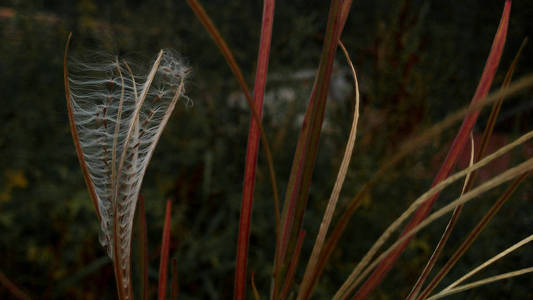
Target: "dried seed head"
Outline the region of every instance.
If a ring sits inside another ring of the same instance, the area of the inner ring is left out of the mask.
[[[184,82],[188,69],[173,50],[162,50],[147,73],[143,75],[134,74],[127,62],[116,57],[99,55],[99,63],[88,63],[72,60],[68,79],[70,87],[70,105],[82,152],[92,186],[96,194],[102,233],[99,240],[107,250],[108,255],[114,260],[114,252],[119,256],[121,267],[129,272],[131,234],[134,212],[144,174],[158,140],[172,112],[177,101],[184,92]],[[114,232],[114,228],[118,228],[119,232]],[[113,245],[117,245],[117,249],[112,249]],[[144,99],[158,99],[153,101]]]

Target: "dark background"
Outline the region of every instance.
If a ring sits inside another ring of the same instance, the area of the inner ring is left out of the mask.
[[[63,83],[63,52],[68,33],[73,32],[72,55],[101,50],[125,56],[152,58],[160,48],[174,48],[184,56],[193,70],[186,90],[194,105],[178,105],[155,152],[141,191],[146,198],[152,293],[156,290],[160,243],[165,199],[173,198],[171,257],[177,258],[182,299],[226,299],[232,296],[234,260],[249,112],[240,91],[221,54],[184,0],[112,1],[89,0],[73,1],[0,1],[0,271],[35,299],[112,299],[116,298],[112,267],[98,241],[98,223],[78,165],[68,126]],[[361,91],[361,116],[355,152],[340,201],[341,209],[398,146],[408,138],[470,102],[501,16],[504,1],[378,1],[355,1],[342,37],[357,69]],[[329,2],[296,0],[277,2],[265,108],[264,125],[273,149],[280,193],[285,190],[298,132],[318,63]],[[315,299],[330,298],[374,240],[416,197],[428,188],[456,132],[458,125],[411,155],[376,186],[354,217],[316,291]],[[326,117],[304,228],[308,230],[297,280],[299,282],[343,154],[353,112],[352,80],[343,56],[338,52]],[[532,180],[526,180],[447,278],[448,283],[529,234],[533,225]],[[253,83],[262,9],[262,1],[234,0],[201,1],[229,44],[249,84]],[[260,154],[248,270],[254,272],[259,292],[268,295],[275,239],[272,197],[264,157]],[[397,299],[406,297],[446,224],[445,218],[417,235],[372,299]],[[532,129],[532,89],[528,90],[504,104],[491,145],[493,150]],[[513,1],[506,48],[492,89],[499,85],[523,39],[533,33],[533,1]],[[528,275],[453,296],[454,299],[532,299],[533,276]],[[444,254],[446,259],[504,189],[500,186],[467,206]],[[477,279],[533,265],[533,252],[529,245],[485,270]],[[486,179],[532,155],[533,145],[529,143],[484,170],[480,177]],[[532,45],[526,45],[514,78],[533,72]],[[460,191],[460,183],[442,193],[437,206],[455,198]],[[474,133],[482,131],[488,114],[486,109],[481,115]],[[0,299],[10,299],[10,293],[0,284]]]

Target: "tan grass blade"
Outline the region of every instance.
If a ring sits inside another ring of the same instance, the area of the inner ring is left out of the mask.
[[[533,131],[530,131],[513,142],[501,148],[478,162],[472,166],[457,173],[436,185],[421,196],[397,219],[393,222],[371,248],[367,253],[335,295],[335,299],[339,299],[346,296],[362,279],[372,269],[391,251],[402,242],[436,219],[460,204],[465,203],[484,192],[533,168],[533,159],[530,159],[516,167],[510,169],[452,202],[443,208],[431,215],[417,226],[408,232],[378,258],[362,273],[360,273],[368,264],[372,258],[379,249],[388,239],[393,232],[397,230],[402,223],[423,203],[429,199],[433,195],[469,173],[486,165],[491,161],[523,143],[533,137]]]
[[[452,210],[457,206],[465,203],[479,196],[483,193],[499,185],[523,174],[533,169],[533,158],[532,158],[517,166],[508,170],[466,194],[458,198],[449,204],[432,214],[417,226],[405,234],[405,236],[400,239],[391,246],[381,255],[365,270],[354,284],[355,286],[360,282],[359,280],[363,278],[383,260],[386,255],[392,251],[402,242],[419,231],[424,228],[435,220],[441,217]]]
[[[251,281],[252,289],[254,297],[255,300],[261,300],[261,298],[257,289],[255,282],[255,276],[253,271],[251,274]]]
[[[355,144],[359,114],[359,105],[360,99],[358,82],[356,72],[349,55],[343,43],[339,39],[339,44],[351,69],[354,83],[355,95],[355,105],[352,125],[342,162],[338,173],[336,181],[326,208],[314,246],[299,289],[297,299],[306,299],[310,297],[311,291],[308,291],[309,286],[312,282],[311,278],[317,265],[318,261],[335,209],[346,175]]]
[[[462,119],[467,114],[499,100],[504,97],[515,95],[521,91],[533,85],[533,74],[529,74],[516,81],[508,87],[504,88],[492,93],[472,106],[468,106],[461,109],[450,115],[443,120],[429,128],[419,135],[406,141],[394,155],[384,163],[381,167],[352,199],[346,208],[339,220],[335,225],[326,243],[324,251],[320,258],[319,270],[314,274],[313,281],[320,275],[325,267],[333,249],[335,248],[347,225],[351,217],[359,205],[361,200],[386,173],[390,169],[396,165],[411,152],[430,142],[432,138],[436,137]],[[513,99],[507,99],[508,101]]]
[[[530,267],[494,276],[468,284],[463,285],[447,291],[440,294],[441,293],[426,299],[429,300],[434,300],[439,299],[443,297],[457,293],[471,289],[491,283],[501,280],[510,278],[522,275],[533,272],[533,267]]]
[[[437,124],[431,127],[423,133],[415,138],[411,139],[408,143],[403,144],[400,150],[387,164],[394,164],[396,161],[396,157],[402,158],[402,157],[416,149],[427,142],[432,137],[439,136],[443,131],[452,126],[457,122],[463,119],[463,117],[471,112],[491,104],[499,100],[504,97],[509,97],[518,93],[533,85],[533,74],[528,74],[508,86],[490,94],[486,97],[478,102],[470,106],[468,106],[448,116],[443,120]],[[512,99],[505,99],[508,101]]]
[[[113,215],[115,219],[113,223],[113,248],[112,246],[115,274],[117,277],[117,287],[119,290],[119,298],[131,299],[132,290],[130,276],[131,278],[130,265],[130,249],[129,244],[131,241],[131,231],[124,236],[131,224],[126,225],[126,230],[123,230],[123,225],[119,221],[119,217],[124,214],[120,212],[121,208],[118,201],[114,201],[113,206]],[[138,120],[142,105],[147,95],[159,66],[163,52],[161,49],[147,77],[145,84],[130,122],[122,152],[118,166],[117,174],[122,174],[127,152],[130,148],[130,141]],[[121,190],[121,176],[115,176],[113,189],[114,199],[119,199]],[[123,288],[127,290],[126,292],[122,291]]]
[[[126,157],[126,153],[129,147],[129,143],[132,137],[136,123],[135,121],[139,119],[139,115],[143,104],[150,88],[153,80],[158,69],[163,55],[163,50],[161,50],[158,55],[149,73],[145,84],[140,96],[137,100],[137,105],[133,114],[133,118],[131,120],[125,140],[125,145],[122,152],[118,169],[119,174],[122,170]],[[114,188],[116,197],[118,194],[119,183],[118,180]]]
[[[423,299],[428,296],[443,278],[457,262],[477,238],[481,232],[500,209],[509,199],[509,198],[515,191],[520,184],[531,172],[527,172],[515,178],[513,181],[498,198],[489,210],[471,231],[458,248],[443,266],[431,281],[424,289],[424,290],[418,299]]]
[[[117,111],[117,119],[113,136],[112,150],[111,177],[112,186],[116,186],[117,173],[116,164],[116,156],[118,139],[120,127],[120,123],[122,115],[122,111],[124,100],[125,93],[124,84],[124,78],[119,66],[118,56],[116,58],[116,65],[117,65],[116,69],[120,77],[121,83],[121,92],[119,100],[119,105]],[[132,75],[132,81],[135,86],[135,80]]]
[[[474,163],[475,144],[474,141],[473,134],[474,133],[470,132],[470,137],[471,147],[470,156],[469,167],[472,167]],[[470,180],[470,179],[472,172],[468,172],[466,176],[464,182],[461,193],[461,196],[465,193],[467,185]]]
[[[429,259],[427,263],[408,296],[406,298],[407,300],[416,299],[424,282],[440,254],[450,235],[453,227],[454,227],[458,219],[457,217],[456,217],[462,208],[462,206],[455,207],[455,209],[436,247]],[[470,133],[470,143],[471,141],[470,156],[469,167],[473,167],[474,161],[475,145],[472,130]],[[467,173],[460,196],[464,194],[470,182],[471,177],[474,172]]]
[[[496,121],[504,100],[503,98],[494,103],[484,129],[476,156],[478,160],[485,155],[488,143],[492,135]],[[419,298],[427,297],[435,287],[446,274],[449,269],[453,266],[453,260],[457,260],[461,256],[458,251],[453,255],[433,278],[425,288]],[[501,86],[506,88],[511,83],[518,61],[529,38],[526,37],[523,41],[507,71]],[[414,299],[412,294],[416,291],[418,297],[422,286],[429,275],[438,257],[432,256],[421,275],[419,280],[413,288],[413,292],[406,299],[410,300]],[[455,225],[463,208],[462,206],[458,206],[454,211],[446,228],[443,236],[449,236]],[[490,220],[490,215],[495,213],[496,207],[503,204],[506,191],[496,202],[482,220]],[[471,190],[478,172],[473,172],[470,180],[467,185],[467,190]],[[510,187],[518,185],[526,175],[524,174],[514,180]],[[446,241],[440,240],[438,247],[444,247]],[[467,239],[475,240],[475,238],[471,239],[474,235],[469,235]],[[466,252],[466,249],[461,250]],[[461,244],[465,246],[466,244]]]
[[[481,265],[474,269],[451,284],[442,291],[443,292],[450,290],[454,288],[464,281],[483,269],[487,267],[496,261],[502,258],[508,254],[528,243],[533,241],[533,234],[524,239],[505,250],[500,253],[487,261]]]

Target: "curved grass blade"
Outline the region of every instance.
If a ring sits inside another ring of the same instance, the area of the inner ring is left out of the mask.
[[[468,107],[465,107],[448,116],[443,120],[416,136],[403,143],[395,154],[381,165],[380,169],[374,173],[369,181],[365,183],[361,189],[352,199],[344,209],[344,211],[331,232],[320,255],[319,262],[313,277],[313,281],[317,281],[323,272],[329,260],[352,216],[365,196],[370,193],[375,184],[379,182],[387,172],[403,160],[409,154],[428,143],[435,137],[439,135],[459,121],[466,115],[475,110],[480,109],[505,97],[511,96],[533,85],[533,73],[523,77],[511,84],[507,87],[492,93],[477,103]]]
[[[312,279],[314,273],[315,274],[321,251],[334,213],[338,198],[344,182],[350,161],[355,143],[359,114],[359,90],[356,72],[348,53],[341,41],[338,42],[351,69],[354,83],[355,97],[355,103],[353,121],[343,159],[339,170],[338,175],[324,214],[317,237],[300,286],[297,299],[306,299],[310,298],[314,285],[316,281]]]
[[[251,280],[252,290],[254,295],[254,299],[256,300],[260,300],[261,297],[260,296],[255,283],[255,276],[253,271],[251,274]]]
[[[363,258],[343,285],[336,294],[336,298],[345,298],[357,285],[368,271],[374,267],[391,252],[396,250],[396,247],[413,235],[424,226],[430,223],[429,219],[422,222],[408,233],[402,236],[370,266],[361,274],[362,270],[367,266],[372,258],[378,250],[389,238],[392,233],[398,229],[405,220],[421,206],[446,187],[469,173],[482,167],[533,137],[533,130],[478,162],[471,167],[465,169],[442,181],[434,186],[413,202],[409,208],[386,229],[380,237]],[[529,171],[529,167],[533,167],[533,159],[530,159],[525,162],[517,166],[506,171],[468,193],[431,215],[430,218],[434,219],[442,216],[444,212],[454,208],[453,204],[458,205],[466,202],[498,184],[502,183]]]
[[[463,207],[464,206],[458,206],[454,211],[437,246],[421,274],[406,299],[415,299],[426,279],[431,271],[455,226]],[[494,103],[481,139],[481,142],[478,150],[475,156],[476,161],[484,157],[486,149],[494,128],[503,100],[503,97]],[[521,53],[527,42],[527,37],[522,43],[505,76],[502,87],[508,87],[511,82],[515,68]],[[469,191],[473,185],[478,171],[474,171],[464,187],[463,191]]]
[[[68,66],[68,55],[69,49],[72,33],[69,33],[65,47],[64,56],[64,78],[65,94],[67,106],[67,110],[69,119],[69,124],[75,147],[76,152],[82,172],[84,180],[87,186],[89,193],[97,214],[98,220],[101,221],[101,217],[100,210],[98,204],[98,197],[97,197],[94,185],[90,177],[88,169],[87,164],[83,155],[81,147],[78,132],[74,120],[74,116],[71,101]]]
[[[523,174],[515,179],[513,181],[493,205],[484,217],[480,220],[476,226],[465,239],[463,242],[430,282],[417,298],[418,300],[428,296],[438,284],[457,262],[477,238],[481,232],[504,204],[516,190],[520,184],[531,172]]]
[[[533,235],[530,235],[519,242],[508,248],[497,255],[493,257],[463,276],[459,279],[455,281],[443,290],[444,291],[451,290],[464,281],[490,265],[500,259],[519,248],[532,241],[533,241]]]
[[[405,241],[434,221],[452,210],[459,205],[463,204],[479,196],[483,193],[499,185],[525,173],[533,170],[533,159],[530,159],[525,162],[517,166],[506,171],[483,184],[462,196],[458,198],[429,216],[419,224],[408,232],[403,235],[391,246],[378,257],[362,272],[352,280],[345,282],[346,287],[338,291],[341,292],[337,294],[334,299],[346,298],[351,291],[373,270],[393,251],[394,251]],[[469,168],[469,172],[473,169]]]
[[[280,237],[277,244],[274,262],[274,296],[276,300],[281,285],[281,281],[285,278],[285,271],[292,253],[295,248],[307,202],[308,194],[317,153],[319,140],[330,83],[334,56],[343,27],[341,16],[343,12],[342,1],[338,0],[332,0],[330,6],[322,53],[315,81],[298,140],[292,165],[281,218],[282,223]]]
[[[461,206],[456,207],[438,243],[431,256],[414,286],[409,294],[406,299],[415,299],[421,287],[443,249],[446,244],[451,233],[458,219],[459,214],[462,209],[463,205],[459,205]],[[471,142],[470,153],[470,157],[469,168],[473,165],[474,161],[474,157],[475,145],[472,132],[471,131],[470,138]],[[465,191],[467,190],[468,186],[471,181],[472,176],[476,171],[467,174],[460,196],[464,195]]]
[[[435,295],[427,299],[429,300],[434,300],[439,299],[443,297],[461,292],[474,288],[498,281],[526,274],[533,272],[533,267],[529,267],[518,270],[506,273],[493,276],[482,280],[476,281],[472,283],[463,285],[446,291],[441,294]]]
[[[485,97],[488,93],[502,54],[505,43],[511,5],[511,1],[506,0],[499,26],[494,39],[493,44],[479,83],[471,103],[475,103]],[[458,156],[461,152],[479,114],[479,110],[471,112],[465,119],[451,147],[445,160],[435,178],[433,185],[437,184],[448,176],[454,166]],[[387,258],[386,258],[359,290],[354,297],[354,299],[364,299],[383,279],[407,246],[410,240],[408,239]],[[424,204],[413,217],[404,230],[405,233],[417,225],[426,217],[438,196],[438,193],[429,201]]]

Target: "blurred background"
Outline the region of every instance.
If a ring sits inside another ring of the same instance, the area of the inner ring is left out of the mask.
[[[173,198],[171,258],[177,258],[181,299],[226,299],[232,296],[234,263],[247,132],[250,115],[245,100],[220,52],[184,1],[161,0],[131,1],[0,0],[0,277],[0,300],[13,297],[4,284],[9,280],[34,299],[116,299],[112,265],[99,244],[97,219],[79,168],[68,125],[63,82],[63,53],[68,32],[73,32],[71,51],[74,55],[96,50],[128,57],[147,57],[146,63],[162,48],[174,48],[186,59],[192,70],[186,92],[194,105],[178,104],[162,137],[147,172],[141,192],[145,196],[148,228],[151,294],[155,296],[158,274],[159,254],[165,199]],[[504,4],[503,0],[428,1],[414,0],[392,1],[355,1],[342,37],[358,72],[362,97],[358,136],[350,170],[339,202],[342,209],[392,152],[406,140],[470,102],[488,54]],[[276,2],[273,39],[265,104],[264,126],[273,151],[280,193],[284,193],[300,126],[319,60],[329,1],[297,0]],[[384,178],[355,214],[316,291],[315,299],[327,299],[338,288],[374,240],[415,198],[429,187],[457,129],[457,125],[415,152]],[[300,279],[342,158],[353,114],[354,96],[349,68],[340,50],[337,56],[320,147],[304,224],[307,235],[296,281]],[[529,234],[533,225],[533,181],[526,180],[447,278],[448,283]],[[234,0],[204,0],[205,8],[230,46],[251,87],[253,83],[262,9],[262,1]],[[255,273],[255,281],[262,295],[268,295],[275,242],[272,196],[264,157],[260,153],[248,270]],[[417,235],[372,299],[397,299],[405,297],[421,271],[447,221],[445,217]],[[533,128],[533,90],[529,89],[504,104],[488,151],[493,151]],[[513,1],[507,45],[492,89],[498,87],[523,39],[533,33],[533,1]],[[454,299],[533,299],[533,276],[528,275],[453,296]],[[502,185],[467,206],[442,257],[447,258],[504,189]],[[485,271],[477,279],[533,265],[533,250],[528,245]],[[533,155],[533,143],[528,143],[481,171],[478,183]],[[528,44],[519,62],[514,78],[533,72],[532,44]],[[440,196],[437,207],[457,197],[462,184],[456,184]],[[486,109],[481,115],[474,133],[477,139],[489,115]],[[465,167],[469,154],[467,148],[461,166]],[[139,278],[134,264],[134,281]],[[134,262],[137,244],[133,241]]]

